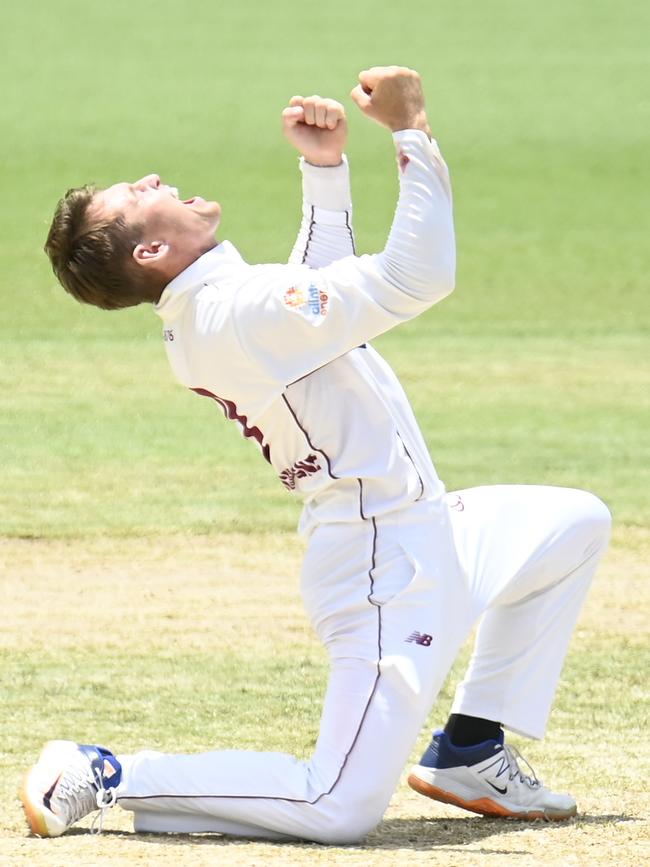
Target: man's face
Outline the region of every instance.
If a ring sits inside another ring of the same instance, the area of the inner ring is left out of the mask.
[[[96,193],[93,203],[93,211],[100,217],[116,217],[120,215],[131,225],[138,224],[142,226],[142,243],[163,242],[170,246],[175,256],[195,258],[215,245],[215,233],[219,224],[221,212],[220,205],[197,196],[183,201],[178,198],[178,189],[162,183],[158,175],[152,174],[133,183],[121,182]]]

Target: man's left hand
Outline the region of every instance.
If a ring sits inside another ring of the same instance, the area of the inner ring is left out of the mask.
[[[288,141],[302,154],[309,163],[319,166],[335,166],[340,164],[347,137],[347,122],[344,108],[340,102],[315,95],[310,97],[294,96],[282,113],[283,132]]]

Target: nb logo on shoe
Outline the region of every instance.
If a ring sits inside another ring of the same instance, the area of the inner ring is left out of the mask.
[[[425,646],[426,647],[430,646],[433,638],[431,635],[417,631],[413,631],[404,642],[409,643],[415,643],[421,646]]]

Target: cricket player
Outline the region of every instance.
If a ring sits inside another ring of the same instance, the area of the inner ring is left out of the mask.
[[[100,829],[105,810],[116,804],[133,813],[136,832],[209,832],[276,839],[304,839],[337,844],[359,840],[380,821],[417,737],[462,642],[478,621],[474,652],[444,729],[438,730],[407,782],[424,796],[488,816],[561,820],[576,814],[574,798],[547,789],[504,738],[504,728],[531,738],[542,738],[571,633],[609,534],[610,514],[597,497],[583,491],[531,486],[482,487],[448,494],[439,480],[403,389],[369,341],[441,301],[454,287],[455,250],[449,173],[429,129],[420,79],[414,70],[392,66],[363,70],[351,95],[362,113],[392,131],[401,189],[385,249],[376,255],[355,255],[343,106],[332,99],[294,97],[283,113],[284,134],[301,154],[304,218],[288,264],[249,265],[230,242],[216,240],[221,207],[198,196],[184,200],[156,175],[102,189],[74,189],[59,203],[46,245],[56,275],[77,299],[109,310],[149,302],[162,320],[165,346],[175,377],[194,393],[215,403],[257,447],[288,491],[305,502],[299,529],[308,541],[300,588],[311,623],[330,656],[330,672],[317,745],[308,761],[270,752],[218,751],[203,754],[115,753],[99,746],[52,740],[27,775],[21,796],[32,831],[41,836],[57,836],[93,810]]]

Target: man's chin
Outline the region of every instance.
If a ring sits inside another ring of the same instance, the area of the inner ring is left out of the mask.
[[[221,218],[221,210],[219,205],[216,205],[217,208],[216,213],[212,214],[211,225],[211,230],[214,235],[220,226]]]

